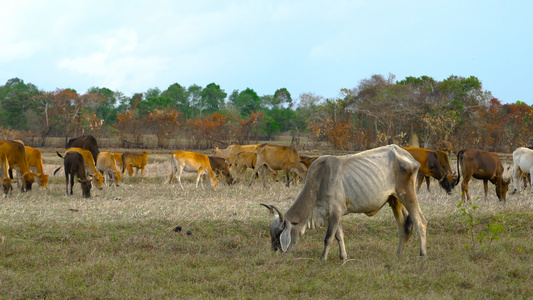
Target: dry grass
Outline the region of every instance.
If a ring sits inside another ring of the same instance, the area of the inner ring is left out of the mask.
[[[121,186],[92,191],[92,199],[82,199],[79,185],[75,185],[75,196],[66,196],[63,172],[50,177],[49,189],[44,191],[34,186],[34,190],[27,193],[14,192],[13,196],[1,200],[0,213],[0,297],[5,298],[338,298],[484,298],[532,298],[533,291],[529,284],[533,278],[532,266],[533,202],[529,194],[509,195],[506,203],[499,203],[491,184],[488,200],[474,200],[478,207],[474,214],[482,225],[490,223],[496,215],[504,214],[506,230],[490,251],[474,253],[464,246],[471,244],[460,210],[456,206],[461,197],[459,187],[449,196],[433,181],[431,193],[423,187],[419,193],[419,201],[428,221],[428,258],[419,259],[417,238],[410,239],[404,258],[396,258],[397,235],[393,215],[386,207],[372,218],[361,215],[350,215],[343,218],[349,260],[343,264],[337,258],[338,249],[335,245],[327,263],[318,260],[323,247],[324,228],[308,231],[292,252],[282,255],[271,253],[268,232],[271,216],[259,203],[275,204],[284,211],[291,205],[302,186],[286,188],[280,183],[273,183],[265,190],[258,181],[250,187],[242,183],[229,187],[221,182],[215,192],[206,181],[203,188],[195,189],[192,174],[183,179],[185,191],[167,183],[170,172],[169,159],[171,150],[150,153],[145,177],[125,177]],[[45,172],[50,174],[62,163],[53,150],[44,152]],[[482,183],[475,180],[470,183],[471,196],[483,198]],[[183,227],[182,233],[172,231],[178,225]]]

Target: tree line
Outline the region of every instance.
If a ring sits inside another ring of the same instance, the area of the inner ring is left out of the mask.
[[[31,138],[44,146],[48,137],[68,137],[84,134],[118,139],[124,147],[142,147],[147,146],[168,147],[172,139],[184,140],[182,147],[204,149],[231,144],[245,144],[262,140],[274,140],[281,135],[292,135],[294,143],[298,144],[301,137],[307,137],[313,147],[325,144],[336,150],[357,151],[392,143],[401,145],[418,144],[423,147],[433,147],[438,140],[448,140],[458,147],[484,148],[491,151],[510,152],[518,146],[532,145],[533,107],[519,101],[512,104],[503,104],[488,91],[483,90],[481,81],[474,76],[466,77],[452,75],[444,80],[438,81],[428,76],[410,77],[397,81],[394,75],[375,75],[360,81],[355,88],[341,89],[339,97],[329,99],[310,93],[301,94],[295,100],[286,88],[280,88],[271,95],[259,96],[253,89],[235,90],[229,95],[217,84],[211,83],[204,87],[193,85],[186,87],[176,82],[163,91],[156,87],[128,97],[121,92],[102,87],[92,87],[82,94],[70,88],[45,91],[18,78],[9,79],[0,89],[0,129],[3,137]],[[157,145],[145,145],[144,141],[148,135],[156,137]]]

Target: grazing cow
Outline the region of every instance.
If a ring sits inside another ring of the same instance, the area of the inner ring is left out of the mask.
[[[19,175],[17,180],[21,187],[22,192],[31,190],[33,183],[35,179],[35,173],[31,172],[27,163],[26,158],[25,149],[23,144],[19,142],[7,140],[0,140],[0,151],[4,153],[8,160],[10,173],[14,168],[18,173]]]
[[[103,178],[102,174],[97,171],[94,159],[90,151],[80,148],[75,147],[73,148],[66,149],[66,153],[73,152],[79,152],[83,156],[84,160],[85,168],[84,168],[88,175],[92,178],[92,182],[94,183],[97,188],[101,190],[103,187]],[[54,171],[54,175],[58,171],[61,167]],[[60,157],[62,157],[58,151],[57,154]]]
[[[12,181],[9,175],[8,168],[9,170],[9,165],[7,157],[4,153],[5,152],[0,152],[0,184],[4,193],[6,198],[10,193],[12,193],[13,188],[12,187]]]
[[[232,168],[234,164],[238,154],[242,152],[252,152],[252,153],[256,150],[259,145],[255,144],[257,145],[230,145],[225,149],[219,149],[217,146],[213,151],[213,156],[221,157],[225,159],[230,166]]]
[[[470,196],[468,190],[468,184],[471,178],[472,177],[479,180],[483,180],[485,196],[485,200],[487,198],[488,186],[488,181],[495,185],[496,189],[496,195],[500,201],[505,201],[510,180],[505,181],[502,176],[503,172],[503,166],[497,154],[483,150],[473,149],[462,149],[457,154],[457,169],[460,170],[458,180],[459,181],[462,172],[464,177],[461,185],[462,191],[462,198],[464,201],[466,195],[467,200],[470,201]]]
[[[122,170],[123,166],[122,155],[122,153],[113,153],[114,155],[118,170]],[[131,176],[133,175],[133,169],[131,166],[127,166],[128,175]]]
[[[93,159],[96,160],[98,156],[99,152],[97,142],[95,137],[91,135],[83,135],[69,139],[65,147],[66,149],[71,148],[81,148],[90,151],[93,156]]]
[[[437,143],[437,149],[441,151],[446,152],[450,156],[453,150],[453,146],[451,142],[442,140],[439,140]]]
[[[300,155],[300,162],[301,162],[305,165],[306,169],[309,169],[311,164],[317,159],[319,158],[317,157],[312,157],[304,156]]]
[[[172,154],[171,159],[172,171],[170,177],[169,183],[171,184],[175,173],[181,189],[184,190],[181,181],[181,176],[183,171],[188,172],[197,172],[196,184],[196,188],[198,188],[198,184],[200,180],[201,175],[207,174],[215,191],[217,189],[218,181],[218,176],[213,171],[209,162],[207,155],[202,154],[193,152],[181,151],[176,151]],[[201,183],[202,187],[203,189],[203,183]]]
[[[421,185],[425,178],[431,176],[438,180],[440,186],[448,193],[446,194],[451,194],[454,184],[451,174],[447,174],[446,170],[442,166],[439,160],[438,155],[436,151],[427,149],[411,147],[403,147],[406,151],[410,153],[416,161],[417,160],[420,164],[420,168],[418,172],[417,182],[418,182],[417,190],[419,190]],[[428,191],[429,191],[429,177],[426,182]]]
[[[328,224],[321,259],[327,259],[329,250],[335,236],[339,246],[339,255],[341,260],[347,259],[341,220],[342,216],[351,213],[364,213],[369,216],[373,216],[388,202],[396,219],[399,235],[399,245],[396,254],[401,255],[412,232],[413,222],[416,228],[419,238],[421,256],[426,256],[426,228],[427,222],[419,206],[415,189],[415,181],[420,164],[406,151],[396,145],[390,145],[354,154],[336,157],[332,156],[321,156],[311,165],[303,188],[290,208],[283,215],[276,206],[263,204],[275,215],[270,230],[272,249],[284,252],[296,245],[306,229],[321,225]]]
[[[208,156],[209,161],[212,169],[214,173],[220,176],[222,176],[226,179],[226,183],[230,186],[234,184],[234,180],[230,173],[229,169],[229,165],[226,162],[224,158],[213,156]]]
[[[117,170],[117,168],[114,154],[109,152],[100,152],[98,156],[97,161],[96,167],[99,172],[104,175],[104,179],[109,182],[110,186],[114,180],[115,186],[119,186],[120,179],[121,175],[121,172]]]
[[[249,185],[251,185],[256,174],[264,165],[273,170],[284,170],[286,175],[286,186],[289,187],[290,181],[290,172],[295,172],[304,179],[307,172],[300,163],[300,157],[297,150],[293,147],[269,144],[261,144],[256,150],[257,160]],[[263,169],[263,184],[266,188],[265,177],[266,169]]]
[[[122,154],[122,174],[124,174],[126,168],[135,168],[135,175],[137,176],[139,170],[140,168],[142,176],[144,176],[144,171],[147,164],[147,156],[148,152],[145,151],[141,153],[136,153],[126,152]]]
[[[90,180],[86,176],[86,172],[85,167],[84,156],[80,153],[76,151],[70,151],[65,154],[64,161],[64,166],[66,182],[66,190],[67,196],[69,193],[69,181],[70,183],[70,195],[73,195],[74,176],[78,177],[78,180],[81,184],[83,197],[90,198],[90,194],[91,184]],[[59,170],[57,168],[56,172]]]
[[[40,150],[34,148],[29,146],[25,146],[25,153],[26,159],[30,169],[31,170],[36,173],[37,182],[42,188],[46,190],[46,187],[48,180],[49,175],[44,174],[43,167],[42,156]]]
[[[241,152],[237,154],[237,155],[233,163],[233,167],[236,173],[241,173],[243,177],[243,180],[245,180],[245,172],[248,168],[253,169],[256,163],[257,157],[254,152]],[[267,171],[270,175],[274,181],[278,181],[278,171],[268,168]]]
[[[514,188],[512,194],[516,193],[516,192],[520,193],[520,179],[524,174],[524,183],[526,183],[527,175],[531,175],[533,172],[533,150],[525,147],[518,147],[513,153],[513,176]],[[531,188],[531,193],[533,193],[533,185]]]

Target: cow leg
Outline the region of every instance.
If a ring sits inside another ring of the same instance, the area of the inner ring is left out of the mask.
[[[409,238],[411,229],[411,225],[414,224],[419,238],[420,250],[420,256],[427,256],[426,238],[427,226],[427,221],[424,216],[419,206],[414,186],[407,188],[403,193],[399,191],[398,195],[402,195],[403,199],[401,198],[397,199],[403,204],[402,213],[407,218],[402,225],[404,231],[405,237],[404,245]],[[404,212],[406,208],[408,215]]]
[[[419,171],[418,175],[417,176],[417,191],[419,191],[423,181],[425,175],[423,175],[425,174]]]
[[[251,186],[253,182],[254,178],[254,176],[256,176],[260,168],[260,167],[257,166],[259,165],[256,165],[252,173],[251,180],[250,178],[249,186]]]
[[[198,188],[198,185],[201,177],[203,173],[203,168],[199,168],[197,172],[196,184],[196,188]]]
[[[408,214],[404,206],[399,202],[397,198],[391,196],[388,202],[393,212],[395,218],[397,222],[397,226],[399,235],[399,242],[397,251],[397,255],[401,255],[404,251],[406,242],[408,241],[411,235],[411,230],[407,231],[405,224],[408,218]]]
[[[145,167],[143,167],[145,166],[141,167],[141,174],[144,178],[144,175]]]
[[[322,260],[327,260],[327,255],[328,257],[329,250],[333,241],[333,238],[337,236],[337,231],[339,228],[340,219],[341,217],[339,213],[333,212],[335,213],[330,214],[329,218],[328,227],[324,241],[324,249],[322,254],[321,257]],[[341,253],[340,255],[342,260],[346,258],[345,257],[343,258]],[[342,233],[341,235],[340,233],[339,238],[341,237]]]
[[[345,260],[347,259],[347,255],[344,240],[344,236],[341,222],[339,222],[339,224],[335,237],[337,239],[339,247],[339,257],[341,260]]]
[[[465,196],[467,201],[470,201],[470,197],[468,189],[468,184],[471,177],[471,175],[465,173],[463,180],[461,184],[462,194],[462,201],[465,201]]]
[[[286,179],[286,187],[290,187],[290,170],[288,169],[283,170],[285,171]]]
[[[488,188],[488,180],[483,180],[484,190],[485,201],[487,200]]]
[[[513,174],[512,179],[513,177],[513,184],[514,188],[511,194],[515,194],[517,191],[520,195],[520,180],[522,176],[522,172],[518,166],[516,164],[514,167]]]
[[[183,166],[179,165],[181,166],[178,166],[176,174],[178,182],[180,186],[181,190],[184,190],[181,180],[182,170],[183,172]]]
[[[266,174],[268,166],[267,165],[263,165],[262,168],[262,180],[264,188],[266,188]]]
[[[69,188],[68,190],[69,182],[69,176],[67,172],[66,171],[65,169],[66,186],[66,193],[68,196],[69,192]]]
[[[74,179],[74,175],[72,174],[70,174],[70,195],[73,195],[73,191]]]

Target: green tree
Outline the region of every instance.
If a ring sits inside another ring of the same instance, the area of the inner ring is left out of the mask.
[[[234,96],[234,97],[230,97],[230,101],[236,108],[240,110],[242,116],[248,115],[253,111],[262,111],[262,104],[261,99],[253,89],[248,88],[240,93],[235,97],[235,92],[230,96]]]
[[[181,112],[181,115],[185,117],[191,117],[191,104],[189,99],[190,97],[190,92],[184,87],[177,83],[174,83],[167,88],[162,94],[163,97],[169,98],[171,103],[171,107]]]
[[[36,86],[30,83],[25,84],[24,81],[18,78],[13,78],[8,80],[4,86],[0,87],[0,125],[9,128],[19,130],[30,130],[30,125],[28,121],[31,121],[27,114],[36,108],[36,104],[33,98],[41,93]]]
[[[220,88],[220,86],[214,83],[210,83],[203,89],[201,94],[202,102],[206,111],[210,113],[220,111],[222,108],[227,95],[224,90]]]

